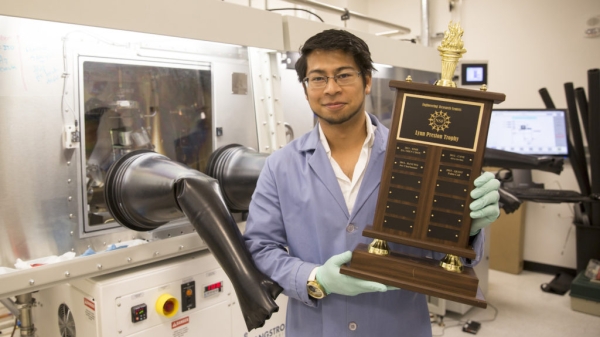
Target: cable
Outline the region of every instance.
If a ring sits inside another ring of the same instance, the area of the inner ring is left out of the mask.
[[[572,230],[573,226],[569,226],[569,229],[565,239],[565,241],[562,248],[561,253],[561,255],[564,255],[564,252],[570,236],[570,234]]]
[[[443,325],[441,334],[432,334],[432,336],[444,336],[445,330],[449,328],[452,328],[462,326],[467,321],[457,321],[456,320],[457,324],[448,326],[444,326]]]
[[[318,15],[308,10],[300,8],[277,8],[275,9],[267,9],[267,11],[271,11],[288,10],[297,10],[304,11],[315,16],[316,17],[322,22],[324,23],[324,20]]]
[[[68,110],[73,116],[73,120],[76,121],[77,119],[74,111],[65,100],[66,93],[67,79],[69,75],[67,71],[67,45],[66,47],[67,41],[67,36],[71,33],[68,33],[63,39],[63,75],[62,73],[63,80],[63,85],[61,101],[61,115],[64,121],[64,115]],[[67,109],[65,112],[65,105],[67,105]]]
[[[452,322],[456,322],[456,324],[448,326],[445,325],[444,320],[445,316],[441,315],[437,315],[440,317],[440,322],[439,322],[435,324],[443,328],[441,334],[437,335],[432,332],[432,336],[443,336],[445,332],[445,329],[460,326],[462,326],[467,321],[458,320],[450,318],[448,318],[452,324]]]
[[[494,321],[497,317],[498,311],[498,309],[490,303],[488,301],[487,305],[491,307],[495,310],[494,316],[490,319],[484,320],[480,320],[477,322],[490,322]]]
[[[17,328],[18,319],[19,318],[15,317],[15,321],[12,333],[11,332],[11,337],[13,337],[15,332]]]
[[[565,249],[567,245],[573,226],[569,226],[569,229],[566,236],[563,246],[562,245],[561,255],[564,255]],[[572,205],[567,206],[569,210],[571,213],[572,218],[575,219],[575,204],[570,204]],[[553,181],[557,184],[560,190],[564,190],[563,189],[559,181],[557,180]],[[559,216],[560,218],[560,213]]]

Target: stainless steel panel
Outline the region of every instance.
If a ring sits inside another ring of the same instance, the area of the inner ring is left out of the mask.
[[[258,146],[257,150],[262,153],[270,153],[282,147],[287,144],[286,134],[286,130],[282,105],[281,82],[281,77],[279,73],[279,65],[281,61],[279,58],[279,53],[273,52],[268,52],[255,48],[249,48],[249,57],[251,64],[251,74],[253,85],[253,91],[255,99],[254,107],[257,123]]]
[[[251,147],[257,147],[256,127],[251,90],[246,95],[232,94],[232,73],[250,74],[246,47],[152,35],[0,16],[0,172],[0,273],[0,298],[38,289],[76,277],[87,277],[207,248],[186,220],[177,221],[152,232],[139,233],[111,224],[86,228],[87,208],[87,174],[86,137],[85,102],[89,101],[82,60],[99,60],[106,63],[186,69],[198,69],[207,64],[211,73],[208,82],[212,88],[208,96],[212,117],[211,130],[220,125],[225,132],[221,138],[212,133],[210,151],[203,152],[203,157],[219,146],[236,143]],[[74,252],[76,257],[70,261],[3,274],[5,270],[14,268],[16,259],[29,260],[62,255],[68,252]],[[71,147],[65,147],[65,126],[79,127],[82,142],[70,142]],[[106,252],[108,248],[134,239],[147,244]],[[88,248],[98,254],[81,257]],[[120,145],[127,145],[127,139],[122,137]],[[185,127],[187,122],[181,121],[179,128]]]
[[[311,130],[314,126],[315,120],[315,116],[309,105],[302,86],[298,79],[295,69],[291,69],[285,67],[280,68],[282,91],[282,100],[284,103],[283,113],[285,122],[289,124],[293,131],[294,138],[298,138]],[[289,136],[288,142],[292,140]],[[294,64],[290,63],[293,68]]]
[[[17,258],[27,260],[68,251],[73,248],[72,239],[78,232],[78,222],[69,215],[77,213],[77,161],[78,155],[74,150],[62,150],[61,134],[62,124],[60,109],[48,109],[59,104],[58,95],[32,97],[0,96],[0,110],[2,114],[0,121],[0,185],[2,189],[0,196],[0,230],[4,234],[0,236],[0,266],[12,267]]]
[[[246,94],[236,94],[232,89],[233,74],[237,74],[241,73],[248,74],[248,86],[251,87],[250,78],[250,71],[248,63],[223,62],[214,64],[212,69],[215,74],[213,77],[213,86],[216,88],[223,88],[223,90],[215,90],[213,94],[214,109],[215,113],[215,127],[222,128],[222,136],[216,135],[216,148],[226,145],[235,143],[250,147],[254,149],[258,149],[256,118],[253,105],[253,97],[250,93]]]

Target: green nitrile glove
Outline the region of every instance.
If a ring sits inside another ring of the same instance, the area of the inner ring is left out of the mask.
[[[375,282],[363,280],[353,277],[341,274],[340,271],[340,267],[350,261],[352,257],[352,252],[347,251],[343,253],[333,256],[327,260],[325,264],[317,268],[316,276],[317,282],[323,286],[327,294],[333,293],[350,296],[354,296],[362,293],[373,292],[384,292],[388,290],[397,289],[393,287],[389,287],[383,284]]]
[[[472,190],[470,194],[473,199],[475,199],[469,206],[471,210],[470,216],[473,220],[471,225],[470,234],[472,236],[478,234],[481,229],[488,226],[497,219],[500,214],[498,202],[499,200],[499,195],[498,190],[500,186],[500,182],[496,179],[493,174],[489,172],[485,172],[474,181],[475,189]]]

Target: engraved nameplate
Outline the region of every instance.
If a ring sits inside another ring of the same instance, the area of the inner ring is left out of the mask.
[[[425,146],[419,146],[414,144],[410,144],[402,142],[397,142],[396,147],[396,155],[401,156],[399,155],[414,156],[412,157],[426,158],[427,147]]]
[[[419,192],[403,189],[391,187],[388,194],[389,199],[404,201],[412,203],[418,203]]]
[[[404,140],[423,144],[455,148],[474,152],[477,147],[479,132],[483,111],[483,104],[475,102],[411,94],[406,93],[404,97],[398,128],[397,140]]]
[[[467,169],[460,168],[442,165],[439,167],[439,171],[438,176],[443,177],[462,180],[469,181],[471,177],[471,170]]]
[[[458,240],[460,232],[457,230],[441,227],[431,225],[428,227],[428,231],[427,236],[431,238],[439,239],[454,242],[458,242]]]
[[[392,214],[406,217],[411,219],[415,217],[416,213],[416,206],[407,205],[398,203],[391,202],[387,202],[385,214]]]
[[[410,220],[403,219],[391,217],[384,217],[384,220],[383,227],[409,233],[412,233],[414,221]]]
[[[444,150],[442,151],[441,162],[450,163],[452,163],[471,166],[473,163],[474,156],[472,154],[468,154],[460,152],[452,151],[448,150]]]
[[[435,210],[432,210],[430,220],[433,222],[444,224],[460,228],[462,224],[462,215],[453,214]]]
[[[392,172],[391,183],[393,184],[400,185],[412,188],[419,189],[422,187],[422,178],[423,177],[406,174]]]
[[[435,192],[446,194],[463,197],[466,197],[468,193],[467,185],[456,183],[449,182],[438,180],[436,183]]]
[[[436,208],[441,208],[456,211],[462,212],[464,209],[465,204],[465,200],[463,199],[455,199],[438,195],[434,195],[433,203],[433,207]]]
[[[396,158],[395,157],[394,164],[394,168],[396,169],[414,172],[419,173],[423,173],[424,167],[424,162],[404,159]]]

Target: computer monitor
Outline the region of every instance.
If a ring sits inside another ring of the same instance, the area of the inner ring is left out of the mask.
[[[559,156],[564,157],[568,155],[567,144],[567,134],[566,111],[562,109],[494,109],[492,112],[486,147],[491,148],[528,155],[545,156]]]
[[[461,83],[463,86],[470,85],[478,85],[487,84],[487,77],[488,71],[486,63],[463,63],[461,66]]]

